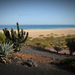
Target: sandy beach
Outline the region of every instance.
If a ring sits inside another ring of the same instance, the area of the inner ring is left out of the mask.
[[[58,36],[62,36],[63,33],[65,37],[66,35],[71,34],[75,34],[75,28],[66,28],[62,29],[28,29],[23,31],[29,32],[29,37],[33,37],[34,38],[39,37],[39,35],[44,35],[45,38],[48,34],[54,33],[52,34],[58,34]],[[0,30],[0,32],[3,32],[3,30]],[[17,31],[17,30],[16,29],[16,31]]]

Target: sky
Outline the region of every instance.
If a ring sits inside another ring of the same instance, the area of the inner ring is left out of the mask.
[[[0,0],[0,25],[15,25],[17,21],[20,25],[75,25],[75,0]]]

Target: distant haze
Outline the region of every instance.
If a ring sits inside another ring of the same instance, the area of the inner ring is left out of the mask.
[[[0,0],[0,25],[15,25],[17,21],[20,25],[75,25],[75,0]]]

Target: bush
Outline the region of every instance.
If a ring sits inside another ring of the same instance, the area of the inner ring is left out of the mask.
[[[60,64],[63,65],[67,65],[69,69],[73,71],[74,73],[75,71],[75,57],[70,57],[65,59],[64,59],[60,61]]]
[[[28,39],[33,39],[33,37],[28,37]]]
[[[53,35],[53,33],[50,34]]]
[[[45,48],[46,46],[47,48],[47,44],[45,43],[41,43],[41,47]]]
[[[68,34],[67,37],[71,37],[71,34]]]
[[[41,44],[40,42],[35,44],[38,46],[42,45]]]
[[[60,36],[57,34],[55,34],[55,36]]]
[[[43,41],[45,40],[42,38],[34,38],[33,41],[37,42],[38,41],[42,42]]]
[[[47,36],[50,36],[50,34],[47,34]]]
[[[3,32],[2,34],[0,31],[0,41],[3,42],[4,42],[6,38]]]
[[[51,38],[52,39],[55,37],[52,35]]]
[[[44,35],[39,35],[40,37],[44,37]]]
[[[51,33],[51,36],[40,38],[42,37],[37,38],[33,38],[33,40],[31,40],[28,38],[26,42],[26,45],[28,45],[28,44],[33,46],[44,47],[44,46],[50,48],[52,48],[56,46],[61,46],[63,48],[68,50],[69,47],[65,44],[67,44],[66,39],[70,38],[68,37],[55,37],[55,39],[53,33]],[[75,35],[71,35],[73,39],[74,36],[75,38]]]
[[[67,43],[66,45],[68,46],[70,51],[70,55],[72,55],[75,50],[75,38],[69,38],[71,39],[66,39]]]

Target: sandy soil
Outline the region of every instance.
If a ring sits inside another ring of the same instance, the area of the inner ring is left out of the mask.
[[[47,36],[47,35],[52,33],[55,34],[59,34],[57,35],[62,36],[63,33],[65,37],[66,35],[71,34],[75,34],[75,28],[65,28],[63,29],[28,29],[23,31],[29,32],[29,37],[33,37],[34,38],[39,37],[39,35],[42,35]],[[0,32],[3,32],[1,29]],[[16,31],[17,31],[17,30],[16,29]]]

